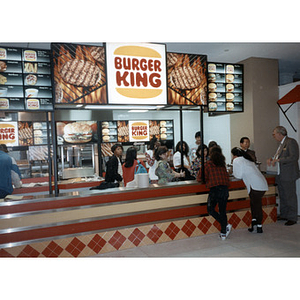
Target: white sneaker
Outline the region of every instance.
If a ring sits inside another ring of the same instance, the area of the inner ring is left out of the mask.
[[[226,234],[220,233],[219,236],[223,242],[226,238]]]
[[[226,229],[226,239],[228,237],[231,231],[232,227],[232,225],[228,223]]]

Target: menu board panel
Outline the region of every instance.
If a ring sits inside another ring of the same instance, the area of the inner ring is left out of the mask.
[[[59,145],[66,144],[80,144],[93,143],[97,142],[98,138],[97,133],[97,121],[77,121],[75,122],[56,122],[57,136],[57,140]]]
[[[6,48],[0,46],[0,110],[15,110],[20,111],[29,110],[43,110],[48,111],[53,110],[51,73],[50,58],[50,51],[44,50],[38,50]]]
[[[146,121],[107,121],[101,122],[102,132],[102,143],[112,143],[117,142],[122,143],[142,141],[148,141],[152,138],[155,137],[163,141],[171,141],[174,139],[173,124],[173,120],[148,120]],[[147,135],[134,133],[135,137],[133,136],[132,127],[132,123],[135,126],[147,127]]]
[[[105,55],[104,47],[88,46],[72,44],[53,44],[51,45],[53,57],[53,71],[55,90],[55,103],[72,103],[77,104],[81,103],[86,104],[107,104],[106,86]]]
[[[168,105],[207,105],[207,79],[206,75],[207,69],[207,56],[205,55],[184,54],[176,53],[167,53],[167,61],[168,83]]]
[[[237,64],[215,63],[208,63],[208,112],[243,112],[243,65]]]

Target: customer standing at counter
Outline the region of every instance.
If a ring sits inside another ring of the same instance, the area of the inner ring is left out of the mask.
[[[199,145],[196,152],[196,156],[193,160],[191,164],[191,174],[192,176],[197,177],[197,175],[201,167],[201,161],[202,145]],[[208,158],[208,147],[204,144],[203,143],[204,158],[204,162],[205,164]]]
[[[247,153],[251,156],[253,161],[256,162],[257,160],[256,156],[255,151],[249,149],[250,145],[250,139],[247,137],[242,137],[240,140],[240,145],[241,149]]]
[[[126,152],[126,156],[124,164],[122,166],[123,176],[124,184],[125,188],[127,184],[128,183],[134,180],[135,170],[135,169],[139,162],[141,164],[146,168],[146,167],[143,161],[141,161],[137,160],[137,151],[135,147],[129,147]]]
[[[210,189],[207,201],[207,209],[209,214],[213,217],[220,223],[221,227],[220,238],[224,241],[228,236],[233,226],[227,222],[227,217],[226,212],[227,202],[229,195],[228,189],[229,183],[229,175],[226,168],[225,158],[220,147],[219,146],[215,146],[210,149],[209,154],[210,158],[205,165],[205,179],[206,187]],[[198,183],[202,181],[202,174],[201,169],[198,173],[197,179]],[[218,203],[219,212],[216,212],[215,208]]]
[[[152,184],[153,183],[157,183],[158,179],[159,178],[155,175],[156,165],[157,167],[157,162],[154,155],[155,151],[160,145],[160,144],[159,140],[155,137],[153,137],[150,141],[149,148],[146,152],[145,155],[147,164],[149,165],[149,178]]]
[[[175,180],[177,178],[183,178],[186,174],[182,171],[178,172],[180,173],[174,171],[169,165],[167,161],[167,156],[168,148],[164,146],[159,146],[155,153],[155,157],[157,161],[157,167],[155,173],[158,177],[159,178],[158,183],[161,184],[166,184],[167,182],[171,182]]]
[[[105,183],[106,182],[119,183],[123,181],[122,174],[123,174],[122,167],[122,158],[123,148],[121,144],[115,144],[110,148],[113,153],[106,165]]]
[[[253,232],[256,228],[257,233],[263,233],[262,226],[263,213],[262,206],[262,198],[265,193],[268,189],[268,185],[265,178],[256,166],[254,161],[250,154],[242,149],[236,147],[231,150],[233,157],[233,175],[238,179],[242,179],[247,188],[248,193],[250,198],[250,203],[252,219],[251,228],[248,228],[249,232]]]
[[[273,131],[273,136],[280,144],[274,156],[266,161],[268,166],[278,164],[278,171],[276,177],[276,182],[278,185],[278,189],[280,201],[280,216],[277,218],[280,220],[286,220],[285,226],[289,226],[293,225],[297,223],[298,207],[298,203],[296,191],[296,181],[299,177],[299,167],[298,163],[299,155],[299,146],[296,140],[287,136],[287,131],[285,127],[281,126],[276,126]]]
[[[17,188],[21,188],[22,186],[21,178],[21,174],[17,165],[14,159],[8,155],[6,145],[0,144],[0,198],[4,198],[8,195],[12,194],[13,190],[13,185]]]

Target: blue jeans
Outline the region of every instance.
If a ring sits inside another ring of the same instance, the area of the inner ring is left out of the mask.
[[[209,192],[209,194],[207,202],[207,210],[209,214],[213,217],[220,223],[221,227],[221,233],[222,233],[226,234],[227,218],[226,211],[227,201],[229,196],[228,187],[224,185],[219,185],[221,186],[216,186],[211,188]],[[216,212],[215,208],[218,203],[219,212]]]

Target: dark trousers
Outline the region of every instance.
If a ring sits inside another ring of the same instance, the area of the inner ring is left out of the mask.
[[[280,201],[280,216],[289,220],[297,222],[298,208],[298,203],[296,191],[296,180],[288,181],[277,180],[278,185],[278,189]]]
[[[250,205],[251,209],[252,219],[256,219],[258,224],[262,224],[263,215],[262,206],[262,198],[265,193],[265,191],[259,191],[251,189],[250,194],[249,192],[250,200]]]
[[[221,227],[221,233],[222,233],[226,234],[227,218],[226,211],[227,201],[229,196],[228,187],[223,185],[213,187],[210,189],[208,198],[207,203],[207,209],[208,213],[220,223]],[[216,212],[215,208],[218,203],[218,208],[219,212]]]
[[[0,198],[5,198],[9,193],[5,191],[0,189]]]

